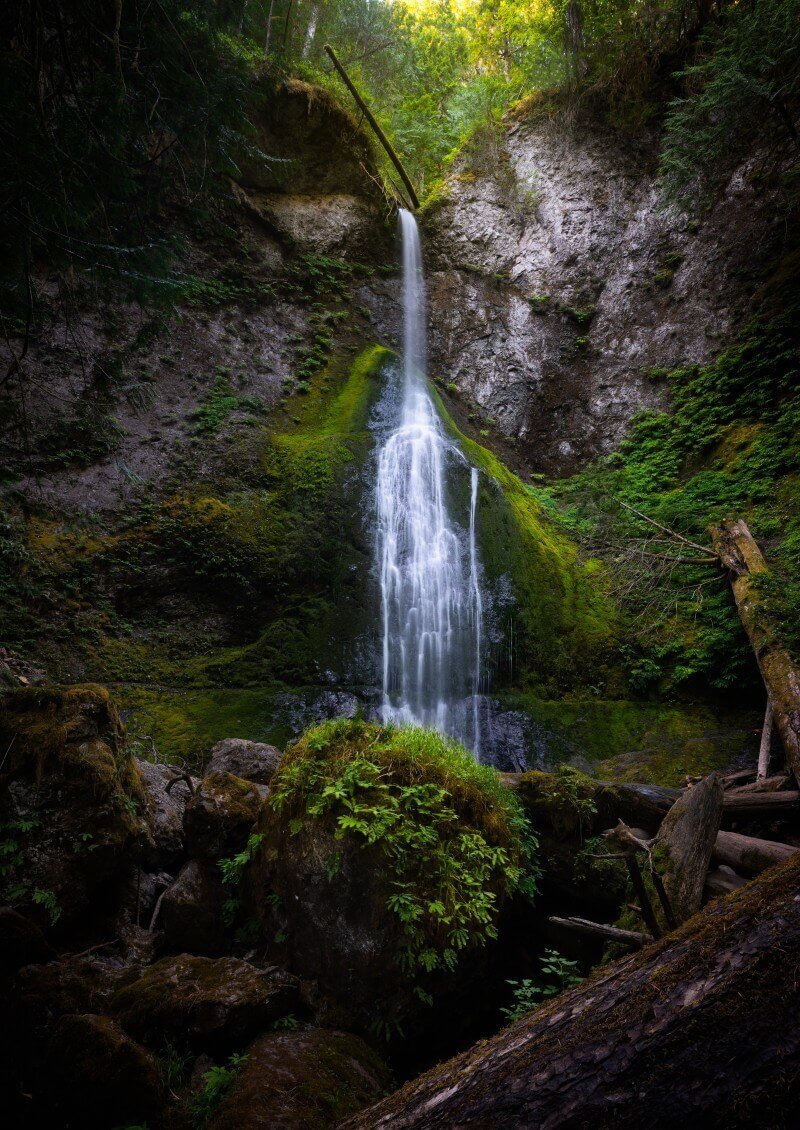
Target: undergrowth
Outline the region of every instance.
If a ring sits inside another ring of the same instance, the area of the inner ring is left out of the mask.
[[[743,517],[765,550],[773,574],[763,582],[769,610],[780,622],[784,640],[796,656],[800,654],[800,357],[800,305],[795,303],[776,316],[759,315],[747,326],[737,342],[710,363],[667,373],[673,410],[641,412],[618,451],[558,485],[531,489],[572,534],[611,562],[611,576],[626,546],[653,533],[652,527],[623,507],[624,502],[702,545],[710,545],[709,527],[727,517]],[[634,691],[670,690],[696,683],[727,692],[749,680],[755,686],[756,674],[726,581],[712,564],[677,564],[654,586],[652,560],[634,579],[617,568],[618,593],[628,613],[629,640],[625,655],[629,685]]]

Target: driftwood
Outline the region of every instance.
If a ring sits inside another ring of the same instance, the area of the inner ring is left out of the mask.
[[[675,917],[679,922],[688,918],[700,908],[705,880],[722,817],[724,792],[717,773],[712,773],[699,784],[688,790],[677,800],[663,820],[653,848],[655,863],[659,870]]]
[[[548,921],[552,925],[595,939],[620,943],[635,948],[641,948],[654,940],[651,934],[623,929],[602,923],[597,923],[578,917],[563,918],[557,917],[550,917]]]
[[[766,840],[722,830],[718,833],[711,857],[718,863],[724,864],[752,875],[757,874],[778,863],[783,862],[797,852],[800,848],[780,842]]]
[[[756,878],[735,895],[714,901],[667,938],[598,971],[594,976],[447,1063],[437,1066],[345,1124],[362,1130],[467,1127],[540,1128],[573,1127],[668,1130],[676,1126],[776,1127],[796,1124],[796,1081],[800,1072],[800,1013],[796,972],[800,964],[800,856]]]
[[[763,597],[752,580],[769,571],[762,554],[744,521],[725,521],[720,528],[711,528],[714,549],[728,573],[740,618],[752,645],[772,707],[774,721],[784,747],[787,763],[796,780],[800,785],[800,669],[782,643],[777,627],[766,612]]]

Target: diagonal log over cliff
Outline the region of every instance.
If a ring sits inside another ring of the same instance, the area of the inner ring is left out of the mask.
[[[715,902],[662,941],[616,963],[486,1041],[420,1077],[346,1124],[353,1128],[507,1127],[666,1128],[678,1125],[776,1128],[791,1125],[800,1066],[800,857],[772,869],[740,891]]]

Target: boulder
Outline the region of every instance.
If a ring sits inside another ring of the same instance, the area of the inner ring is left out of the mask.
[[[154,867],[170,867],[180,860],[184,853],[184,815],[187,803],[198,783],[197,778],[190,778],[191,784],[180,778],[180,771],[172,767],[144,761],[137,761],[145,793],[148,819],[154,842],[154,849],[147,863]]]
[[[187,803],[184,818],[184,827],[187,855],[216,862],[221,858],[233,855],[245,846],[261,807],[263,796],[262,787],[233,774],[221,771],[207,774],[201,781],[195,793]]]
[[[299,981],[276,967],[260,968],[235,957],[211,958],[184,954],[162,959],[118,989],[110,1001],[108,1010],[135,1039],[158,1046],[166,1039],[176,1039],[213,1054],[225,1054],[236,1049],[281,1018],[297,1011],[299,999]]]
[[[143,818],[144,796],[139,770],[125,745],[122,724],[107,690],[94,684],[65,687],[27,687],[5,692],[0,700],[0,748],[7,752],[0,773],[0,819],[15,847],[0,883],[0,896],[25,909],[41,927],[67,929],[102,907],[102,896],[148,842],[149,834]]]
[[[162,898],[157,923],[162,932],[162,947],[176,953],[184,952],[215,957],[223,951],[225,939],[223,916],[224,893],[219,873],[214,865],[198,860],[190,860],[182,869],[177,878],[165,891]]]
[[[4,980],[24,965],[51,960],[56,955],[37,925],[10,907],[0,907],[0,980]]]
[[[222,772],[231,773],[245,780],[255,782],[262,785],[268,785],[281,760],[282,754],[275,746],[234,738],[221,740],[212,748],[210,761],[207,769],[207,773]]]
[[[119,1125],[142,1124],[158,1115],[164,1100],[163,1087],[157,1064],[151,1053],[128,1037],[119,1025],[107,1016],[91,1015],[66,1015],[55,1026],[48,1041],[43,1072],[39,1078],[43,1094],[33,1094],[67,1124],[102,1130]]]
[[[259,1130],[263,1128],[310,1128],[336,1126],[343,1119],[360,1111],[385,1093],[390,1081],[388,1069],[374,1051],[357,1036],[341,1032],[310,1028],[287,1032],[274,1032],[259,1036],[247,1050],[247,1057],[232,1087],[212,1117],[209,1130]]]
[[[51,961],[43,964],[28,965],[20,969],[12,985],[10,995],[10,1010],[19,1031],[36,1040],[44,1038],[63,1015],[78,1013],[102,1013],[128,972],[119,962],[104,961],[98,956],[87,955]]]

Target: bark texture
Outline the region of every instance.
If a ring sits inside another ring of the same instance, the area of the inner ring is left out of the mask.
[[[800,1070],[800,1016],[797,971],[800,960],[800,856],[765,873],[737,893],[709,905],[670,936],[602,970],[591,979],[447,1063],[438,1066],[346,1124],[351,1128],[469,1127],[538,1128],[601,1128],[748,1127],[782,1128],[796,1125],[796,1091]]]
[[[757,874],[772,866],[789,858],[800,850],[798,847],[780,842],[761,839],[727,831],[719,831],[713,851],[713,859],[717,862],[742,870],[749,874]]]
[[[788,765],[796,779],[800,784],[800,670],[781,641],[778,629],[766,612],[763,598],[754,580],[769,571],[763,556],[744,520],[726,521],[711,531],[715,551],[729,575],[739,615],[752,645],[772,706],[774,722],[783,743]]]
[[[706,876],[721,820],[723,804],[723,786],[717,774],[713,773],[701,782],[685,792],[674,804],[664,819],[655,842],[654,849],[658,867],[663,866],[663,880],[676,921],[683,921],[699,910]]]

